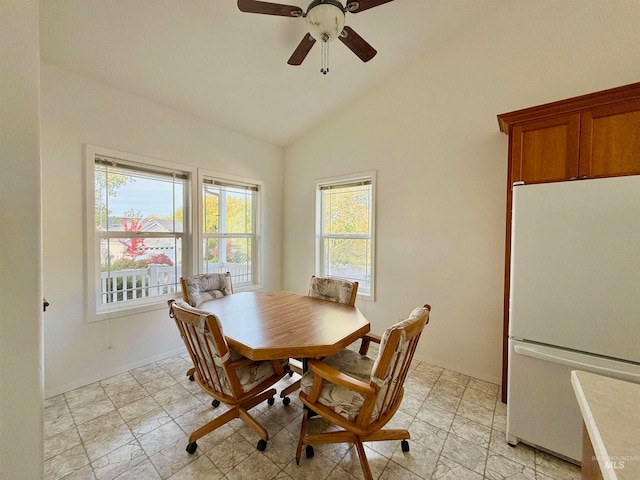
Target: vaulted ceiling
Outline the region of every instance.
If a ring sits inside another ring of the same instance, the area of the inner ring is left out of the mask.
[[[398,0],[355,14],[347,13],[347,23],[379,52],[371,61],[365,64],[340,42],[330,43],[330,73],[320,74],[321,48],[317,43],[301,66],[289,66],[286,62],[307,31],[304,19],[242,13],[233,0],[40,0],[41,57],[43,61],[97,81],[155,101],[277,145],[285,146],[407,65],[424,56],[473,22],[478,22],[500,2],[489,0]],[[283,0],[286,4],[298,6],[306,11],[307,0]]]

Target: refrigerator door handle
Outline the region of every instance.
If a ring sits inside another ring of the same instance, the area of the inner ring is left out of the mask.
[[[621,378],[628,378],[636,381],[640,381],[640,375],[632,372],[623,371],[583,362],[577,360],[551,354],[535,347],[519,345],[514,345],[514,349],[515,353],[545,361],[565,365],[570,367],[595,373],[599,373],[605,375],[612,375]]]

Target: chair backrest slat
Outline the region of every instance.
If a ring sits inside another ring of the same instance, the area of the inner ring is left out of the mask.
[[[422,331],[429,320],[430,306],[426,305],[424,307],[414,310],[409,318],[392,326],[383,334],[377,359],[372,370],[372,385],[376,385],[379,389],[374,409],[375,413],[370,420],[374,421],[380,418],[385,418],[388,412],[396,409],[403,392],[403,385],[409,370]]]
[[[209,367],[215,365],[214,360],[215,356],[211,349],[212,342],[207,338],[206,334],[200,334],[195,327],[191,326],[189,328],[193,337],[196,347],[198,365],[196,369],[200,374],[202,380],[216,391],[222,391],[222,382],[218,373],[217,369]]]
[[[227,395],[231,393],[225,386],[232,384],[226,377],[225,367],[216,365],[216,360],[225,356],[229,351],[224,336],[220,330],[218,322],[213,314],[207,314],[204,324],[200,321],[201,315],[195,312],[187,310],[188,305],[170,301],[171,312],[180,332],[196,370],[195,377],[204,389]]]

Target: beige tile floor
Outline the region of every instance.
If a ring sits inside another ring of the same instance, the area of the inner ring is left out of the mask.
[[[258,436],[237,419],[198,441],[199,447],[193,456],[185,452],[189,433],[226,410],[223,405],[213,410],[210,398],[184,376],[191,363],[184,353],[48,399],[45,404],[45,480],[125,479],[218,480],[310,480],[350,480],[363,478],[355,450],[350,444],[316,445],[314,458],[302,458],[298,467],[294,459],[302,409],[297,393],[291,396],[291,404],[286,407],[278,399],[273,406],[259,405],[250,411],[269,432],[270,440],[264,453],[256,449]],[[405,385],[405,397],[391,424],[411,431],[410,452],[404,454],[396,441],[365,444],[374,478],[389,480],[447,479],[456,480],[564,480],[580,478],[580,468],[522,444],[512,448],[505,443],[506,407],[499,401],[499,386],[429,364],[414,361]],[[312,419],[313,428],[320,430],[329,427],[322,419]],[[279,391],[294,380],[295,376],[275,385]]]

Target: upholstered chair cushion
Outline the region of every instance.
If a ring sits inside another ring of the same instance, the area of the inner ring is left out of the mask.
[[[328,382],[324,382],[318,402],[330,408],[350,421],[354,421],[360,411],[364,401],[363,395],[338,385]],[[343,373],[366,383],[370,383],[371,374],[374,363],[373,359],[348,349],[344,349],[335,355],[324,359],[324,363]],[[302,377],[301,386],[301,391],[308,394],[313,383],[314,373],[308,370]],[[378,411],[374,411],[373,417],[377,418]]]
[[[354,286],[353,282],[348,281],[336,278],[330,278],[314,277],[310,285],[309,296],[340,303],[349,304],[351,299]]]
[[[249,391],[265,380],[275,374],[271,361],[254,361],[247,365],[239,368],[236,370],[243,392],[247,392]],[[226,389],[229,389],[229,385],[225,385]]]
[[[190,276],[185,278],[185,282],[187,289],[187,294],[189,299],[189,303],[192,307],[196,307],[204,301],[218,298],[231,294],[230,278],[227,274],[214,273],[212,274],[203,274]]]

